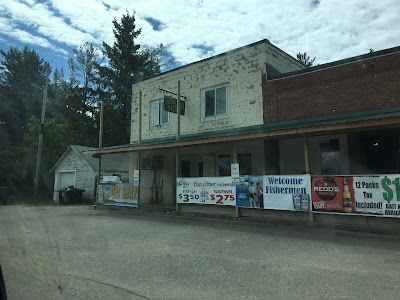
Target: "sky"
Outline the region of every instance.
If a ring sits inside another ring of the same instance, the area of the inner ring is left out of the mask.
[[[123,13],[135,11],[136,26],[143,31],[136,42],[154,47],[161,43],[166,47],[171,63],[163,66],[163,71],[219,54],[266,38],[272,43],[294,57],[299,52],[306,52],[312,57],[316,57],[315,64],[321,64],[362,54],[368,53],[371,47],[374,51],[400,46],[400,0],[394,0],[245,0],[239,1],[217,0],[62,0],[0,0],[0,49],[7,51],[10,46],[22,47],[26,45],[36,50],[43,59],[50,62],[53,67],[63,68],[68,75],[68,58],[72,57],[72,50],[87,42],[91,42],[101,51],[103,41],[111,45],[114,40],[112,25],[114,19],[120,20]]]

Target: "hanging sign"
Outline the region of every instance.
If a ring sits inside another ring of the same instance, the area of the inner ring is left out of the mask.
[[[177,99],[174,98],[170,96],[164,95],[164,110],[169,112],[176,113],[177,113]],[[185,113],[185,102],[181,100],[180,101],[180,115],[184,115]]]

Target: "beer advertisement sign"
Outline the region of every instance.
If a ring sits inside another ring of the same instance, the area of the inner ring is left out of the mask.
[[[313,211],[337,212],[344,213],[366,214],[389,217],[400,217],[400,180],[399,175],[369,175],[367,176],[347,176],[315,177],[312,178],[312,205]]]
[[[356,206],[356,212],[363,214],[373,214],[388,217],[400,217],[400,175],[382,175],[376,176],[372,175],[370,176],[354,176],[354,183]]]
[[[326,176],[322,177],[312,177],[311,185],[312,199],[312,207],[313,211],[338,212],[342,212],[351,213],[355,211],[354,193],[353,184],[353,177],[330,176]]]
[[[230,177],[200,177],[198,178],[177,178],[177,203],[187,203],[208,204],[225,205],[236,206],[236,182]]]
[[[263,176],[264,189],[263,194],[263,200],[264,208],[267,209],[303,211],[309,211],[311,198],[310,181],[310,175],[284,175],[280,176]]]
[[[355,212],[362,214],[369,214],[384,215],[384,202],[382,185],[382,181],[383,177],[379,176],[354,176],[353,180],[355,195]]]
[[[238,207],[259,208],[264,208],[263,193],[263,176],[259,176],[245,175],[238,180],[236,184],[236,204]]]

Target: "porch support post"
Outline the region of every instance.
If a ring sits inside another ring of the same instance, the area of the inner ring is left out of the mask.
[[[176,208],[176,212],[179,213],[179,204],[177,200],[178,197],[177,192],[177,184],[176,186],[177,179],[180,175],[180,152],[178,147],[176,150],[175,166],[176,164],[175,175],[176,173],[175,180],[175,194]]]
[[[238,159],[237,146],[237,142],[234,142],[232,150],[232,163],[238,163]],[[240,214],[239,209],[236,205],[235,203],[235,217],[238,218],[240,217]],[[240,166],[239,167],[240,169]]]
[[[142,92],[140,89],[139,94],[139,102],[138,115],[139,113],[138,120],[138,143],[139,147],[141,145],[142,129],[142,104]],[[141,183],[140,185],[141,179],[141,152],[139,149],[138,153],[138,157],[137,166],[139,174],[138,191],[138,207],[139,209],[140,201],[140,197]]]
[[[138,158],[137,165],[139,174],[138,191],[138,209],[140,206],[140,198],[141,182],[140,184],[142,175],[141,172],[141,151],[138,151]]]
[[[306,136],[304,136],[304,150],[305,168],[306,174],[310,174],[309,154],[308,143],[308,137]],[[311,223],[314,222],[314,216],[312,210],[312,203],[311,194],[310,196],[310,202],[309,216],[309,220]]]

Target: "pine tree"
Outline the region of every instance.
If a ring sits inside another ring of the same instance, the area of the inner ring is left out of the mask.
[[[297,60],[304,64],[307,68],[308,67],[312,66],[316,58],[314,57],[312,60],[311,58],[306,52],[302,53],[298,52],[296,56],[297,56]]]
[[[141,33],[141,29],[136,29],[134,14],[130,15],[127,11],[122,17],[119,23],[115,18],[113,24],[113,31],[115,38],[115,43],[111,46],[104,42],[103,45],[104,48],[103,53],[107,61],[107,65],[103,66],[98,65],[100,76],[108,94],[102,95],[108,99],[107,107],[116,110],[114,114],[108,113],[107,128],[105,125],[105,136],[104,140],[106,144],[124,144],[129,143],[130,137],[131,98],[132,90],[132,84],[141,80],[145,77],[152,76],[160,72],[159,61],[157,55],[149,49],[142,49],[140,44],[136,43],[136,39]]]
[[[22,50],[11,46],[7,52],[0,50],[0,57],[4,57],[0,62],[2,71],[0,74],[0,134],[7,140],[2,142],[12,146],[21,145],[27,130],[27,124],[31,116],[40,117],[41,112],[42,92],[38,87],[43,87],[45,79],[45,64],[36,51],[25,46]]]

